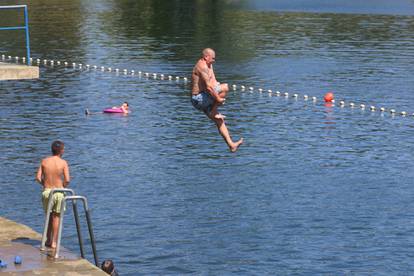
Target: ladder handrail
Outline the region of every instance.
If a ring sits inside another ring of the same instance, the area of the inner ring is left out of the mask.
[[[45,244],[46,238],[50,217],[53,201],[53,194],[59,192],[64,192],[64,197],[61,203],[60,221],[59,223],[57,244],[54,257],[59,258],[60,247],[61,243],[61,238],[63,226],[63,221],[64,215],[66,208],[66,202],[71,200],[73,207],[74,215],[75,219],[79,243],[81,255],[82,258],[85,258],[84,254],[82,237],[81,235],[79,219],[77,208],[77,200],[82,201],[86,217],[92,248],[93,253],[95,262],[95,265],[99,267],[98,256],[97,256],[95,240],[93,232],[89,209],[86,197],[74,194],[76,193],[71,189],[61,188],[63,189],[52,189],[49,196],[48,206],[47,208],[45,222],[41,245],[41,250],[45,250]]]
[[[0,31],[3,30],[18,30],[25,29],[26,47],[27,65],[31,65],[30,50],[30,42],[29,31],[28,12],[27,5],[11,5],[9,6],[0,6],[0,10],[5,9],[19,9],[23,8],[24,10],[24,21],[25,25],[24,26],[6,27],[0,27]]]
[[[96,249],[95,240],[93,232],[92,225],[90,217],[90,210],[88,207],[88,205],[86,197],[78,195],[72,195],[70,196],[65,196],[61,204],[61,212],[59,228],[58,235],[57,245],[55,254],[55,258],[59,257],[60,246],[61,242],[61,237],[63,226],[64,211],[66,207],[66,202],[68,201],[72,201],[73,205],[75,206],[77,200],[83,201],[83,205],[86,217],[88,229],[89,231],[90,239],[95,262],[95,265],[99,267],[99,263],[97,254]],[[83,254],[83,250],[82,241],[80,233],[80,229],[78,229],[78,236],[80,244],[81,250],[82,256]],[[75,215],[75,219],[76,217],[78,215]]]

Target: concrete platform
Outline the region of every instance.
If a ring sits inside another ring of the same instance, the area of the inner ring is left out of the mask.
[[[5,63],[0,62],[0,80],[11,80],[32,79],[39,78],[39,67],[35,66],[31,66],[15,64]]]
[[[20,276],[39,275],[51,276],[52,275],[62,275],[67,276],[71,275],[108,276],[107,274],[89,262],[63,248],[60,251],[60,258],[56,260],[53,257],[54,255],[52,250],[48,251],[40,251],[41,235],[25,225],[19,224],[10,220],[0,217],[0,259],[7,264],[7,268],[0,268],[0,275]],[[14,264],[14,259],[17,255],[22,257],[22,264],[18,265]]]

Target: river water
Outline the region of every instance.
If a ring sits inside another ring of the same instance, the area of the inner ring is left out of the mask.
[[[51,0],[29,2],[32,57],[57,60],[177,76],[188,76],[203,47],[214,47],[217,57],[215,68],[219,81],[256,87],[255,92],[231,92],[221,110],[226,115],[229,128],[234,138],[244,137],[245,142],[236,154],[230,153],[211,122],[190,105],[188,83],[156,80],[92,70],[87,71],[61,67],[42,66],[40,80],[0,81],[0,177],[1,181],[0,215],[28,225],[41,233],[43,221],[40,199],[41,187],[33,180],[41,158],[48,155],[51,141],[61,138],[66,144],[65,159],[69,162],[73,179],[70,186],[79,194],[87,196],[91,209],[100,260],[112,258],[121,275],[410,275],[414,269],[413,116],[405,117],[355,108],[324,105],[321,101],[303,101],[303,93],[320,98],[328,91],[333,91],[337,99],[414,113],[414,1],[311,1],[218,1],[177,1]],[[0,52],[12,56],[25,56],[24,37],[19,32],[1,31],[0,36]],[[99,112],[105,107],[119,104],[127,100],[133,112],[129,116],[83,115],[84,108]],[[63,246],[78,252],[75,227],[68,211],[63,236]],[[18,24],[22,18],[18,13],[1,11],[0,26]],[[302,95],[297,100],[257,92],[258,87]],[[23,4],[27,2],[2,0],[2,4]],[[92,259],[88,246],[88,259]]]

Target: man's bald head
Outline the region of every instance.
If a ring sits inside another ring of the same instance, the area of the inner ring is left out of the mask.
[[[205,48],[202,52],[202,59],[204,59],[206,63],[209,67],[215,62],[215,51],[213,49],[209,48]]]
[[[205,48],[202,52],[202,56],[204,57],[214,55],[215,53],[215,51],[213,49],[209,48]]]

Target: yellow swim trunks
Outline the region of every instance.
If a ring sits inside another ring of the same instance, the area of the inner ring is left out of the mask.
[[[61,204],[64,197],[64,193],[58,192],[54,193],[53,192],[53,196],[52,201],[53,199],[52,208],[52,212],[56,213],[60,213],[61,211]],[[51,189],[44,189],[42,193],[42,198],[43,208],[45,213],[47,212],[48,202],[49,202],[50,192],[53,190]]]

